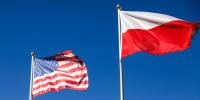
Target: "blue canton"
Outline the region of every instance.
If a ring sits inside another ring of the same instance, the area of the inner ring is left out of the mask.
[[[45,58],[35,58],[34,73],[34,78],[36,78],[38,76],[43,76],[45,74],[51,73],[57,69],[59,64],[58,63],[56,59],[57,58],[51,57],[47,57]]]

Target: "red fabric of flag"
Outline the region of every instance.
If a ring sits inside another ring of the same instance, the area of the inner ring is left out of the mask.
[[[122,35],[122,48],[121,57],[123,58],[134,53],[142,51],[152,54],[164,54],[172,52],[185,50],[186,48],[190,48],[190,42],[192,34],[197,34],[192,32],[195,30],[197,33],[197,30],[198,22],[192,23],[187,22],[171,16],[156,13],[142,12],[133,12],[121,11],[120,14],[121,23]]]

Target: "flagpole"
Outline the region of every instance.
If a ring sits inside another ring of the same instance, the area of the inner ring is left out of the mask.
[[[29,96],[29,100],[32,100],[32,96],[33,86],[33,82],[34,68],[34,58],[35,54],[34,50],[31,54],[32,58],[31,67],[31,71],[30,84],[30,89]]]
[[[121,50],[122,46],[122,39],[121,28],[120,13],[120,9],[122,8],[120,4],[118,4],[116,8],[118,9],[118,30],[119,44],[119,60],[120,74],[120,94],[121,100],[124,100],[124,93],[123,78],[123,69],[121,56],[121,52],[122,48]]]

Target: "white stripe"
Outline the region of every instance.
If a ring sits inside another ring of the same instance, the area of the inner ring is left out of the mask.
[[[57,56],[55,57],[56,59],[63,58],[71,57],[76,56],[72,53],[69,54],[61,56]]]
[[[88,86],[88,84],[80,85],[76,86],[78,85],[73,85],[69,83],[63,82],[62,82],[58,84],[54,86],[55,85],[49,85],[46,87],[40,88],[37,90],[33,91],[33,95],[41,91],[44,91],[48,89],[49,88],[55,88],[55,89],[61,86],[65,86],[63,85],[75,88],[87,88]]]
[[[69,80],[77,82],[82,81],[87,81],[88,79],[88,77],[82,77],[77,79],[73,79],[66,77],[59,77],[61,76],[54,78],[53,80],[51,79],[47,79],[47,80],[43,82],[39,82],[39,83],[33,85],[33,88],[40,86],[38,85],[47,84],[48,82],[52,82],[53,83],[59,80]]]
[[[51,77],[56,74],[63,74],[71,76],[74,76],[87,73],[87,70],[83,70],[81,71],[77,71],[73,73],[66,73],[58,71],[55,71],[51,73],[43,75],[44,76],[39,76],[33,79],[33,81],[35,81],[39,79],[43,79],[48,76],[49,77]]]
[[[150,29],[157,26],[161,25],[174,20],[180,20],[180,19],[167,15],[156,13],[146,12],[130,11],[120,11],[121,25],[121,32],[124,33],[129,29]]]

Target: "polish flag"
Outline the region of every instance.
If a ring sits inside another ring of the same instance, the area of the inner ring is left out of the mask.
[[[120,24],[122,36],[122,46],[121,57],[123,58],[134,53],[142,51],[152,54],[158,54],[158,55],[172,52],[185,50],[186,48],[190,48],[190,44],[191,38],[192,37],[197,33],[199,24],[198,22],[192,23],[167,15],[155,13],[148,12],[126,11],[120,11]]]

